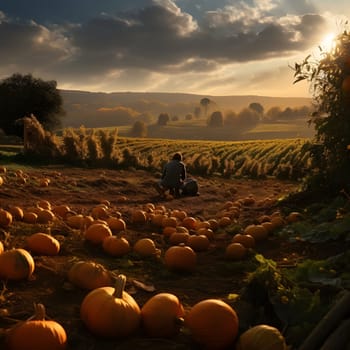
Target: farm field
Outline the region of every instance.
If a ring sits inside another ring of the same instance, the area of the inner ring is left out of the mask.
[[[257,242],[254,248],[248,250],[244,258],[230,261],[225,255],[225,250],[235,234],[251,224],[257,224],[260,217],[280,210],[276,205],[278,200],[299,189],[299,182],[271,179],[259,180],[239,179],[231,180],[213,176],[209,178],[197,177],[200,185],[200,195],[195,197],[183,197],[175,199],[159,199],[152,186],[157,175],[141,170],[121,170],[91,169],[49,166],[38,168],[25,167],[22,172],[10,166],[5,174],[0,196],[1,207],[6,210],[13,206],[20,206],[25,211],[41,205],[47,200],[53,209],[62,204],[68,205],[72,212],[86,216],[91,216],[95,207],[108,201],[107,212],[109,216],[121,215],[126,223],[126,229],[116,234],[127,238],[132,248],[140,238],[152,238],[160,252],[159,256],[143,257],[132,250],[121,257],[109,256],[99,244],[90,244],[85,238],[83,228],[74,228],[64,219],[57,215],[47,223],[26,223],[16,219],[8,226],[1,229],[0,238],[6,250],[13,248],[26,248],[27,237],[33,233],[40,232],[49,233],[59,241],[61,248],[57,256],[33,254],[36,269],[30,278],[18,281],[2,281],[0,313],[1,342],[5,339],[6,330],[17,322],[29,318],[33,313],[33,303],[43,303],[50,318],[56,320],[65,328],[68,338],[68,349],[149,349],[200,349],[185,328],[178,336],[168,339],[146,337],[141,328],[130,337],[116,340],[99,338],[86,329],[80,318],[79,309],[87,290],[78,287],[69,281],[67,275],[69,269],[77,261],[93,261],[101,264],[116,275],[123,274],[127,277],[126,289],[141,306],[153,295],[163,292],[174,293],[188,311],[195,303],[208,298],[217,298],[226,302],[237,311],[242,332],[254,323],[269,323],[283,330],[290,345],[298,344],[316,321],[312,319],[300,329],[292,324],[288,325],[282,317],[265,309],[269,305],[277,308],[283,304],[275,300],[281,291],[287,296],[291,291],[285,286],[280,285],[278,293],[271,284],[270,296],[257,299],[259,293],[251,300],[248,280],[251,275],[261,277],[257,272],[262,267],[270,267],[273,275],[282,268],[289,270],[306,259],[323,259],[346,251],[346,246],[338,242],[329,243],[323,242],[311,243],[287,239],[278,233],[282,228],[272,231],[267,239]],[[171,245],[169,237],[163,233],[163,227],[153,223],[151,219],[141,223],[134,222],[132,218],[135,210],[148,208],[149,203],[162,210],[168,216],[176,210],[185,212],[199,222],[221,217],[231,201],[241,203],[239,214],[233,215],[229,225],[215,229],[208,249],[197,253],[196,268],[190,272],[172,272],[164,265],[164,253]],[[330,293],[327,286],[323,299],[329,302]],[[326,310],[321,308],[316,316],[318,320]],[[42,184],[42,179],[50,179],[48,186]],[[279,212],[286,221],[287,212]]]

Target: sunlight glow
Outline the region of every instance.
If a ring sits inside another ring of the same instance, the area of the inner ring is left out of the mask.
[[[335,40],[334,40],[336,36],[334,33],[328,33],[328,34],[324,36],[324,37],[319,45],[323,52],[330,52],[333,48],[335,44]]]

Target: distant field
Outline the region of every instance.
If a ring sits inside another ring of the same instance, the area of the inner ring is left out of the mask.
[[[131,167],[147,169],[153,171],[159,171],[175,152],[179,151],[183,153],[185,162],[190,173],[204,176],[215,175],[227,177],[250,177],[254,178],[273,177],[298,180],[304,177],[311,168],[308,146],[310,139],[302,138],[238,141],[173,140],[174,139],[148,138],[136,138],[117,136],[113,152],[114,156],[108,155],[100,159],[93,158],[87,149],[81,153],[83,158],[74,160],[74,165],[83,164],[96,167]],[[21,150],[21,146],[0,145],[1,163],[8,161],[10,156],[16,154]],[[83,150],[87,140],[79,137],[75,139],[82,144],[77,146]],[[103,162],[108,158],[109,162]],[[47,161],[52,162],[52,158]]]

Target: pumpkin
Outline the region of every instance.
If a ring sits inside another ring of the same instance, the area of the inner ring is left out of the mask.
[[[141,313],[142,325],[147,335],[153,337],[172,337],[177,335],[180,329],[181,321],[185,314],[183,306],[176,295],[169,293],[159,293],[148,299],[141,309]]]
[[[116,232],[125,231],[126,229],[126,222],[121,218],[114,217],[110,217],[106,219],[106,221],[111,230]]]
[[[96,263],[92,261],[78,261],[72,265],[68,271],[67,276],[69,281],[76,286],[81,288],[90,290],[101,287],[108,286],[112,286],[112,277],[110,273],[102,264]]]
[[[178,223],[177,218],[172,216],[166,217],[168,216],[165,216],[162,221],[162,227],[168,227],[168,226],[172,227],[176,227]]]
[[[21,248],[11,249],[3,252],[0,256],[0,278],[12,280],[17,280],[26,279],[30,277],[34,272],[35,266],[34,260],[30,253],[26,250]]]
[[[235,242],[237,243],[231,243],[227,246],[225,250],[225,257],[231,260],[239,260],[245,257],[246,253],[247,253],[247,249],[243,244],[239,243]]]
[[[172,246],[167,249],[164,255],[164,261],[165,265],[169,270],[178,271],[183,271],[188,272],[194,270],[196,265],[197,256],[194,250],[190,247],[184,244],[180,244],[176,246]]]
[[[219,227],[224,227],[228,226],[232,223],[232,219],[228,216],[224,216],[218,219],[218,223]]]
[[[0,186],[3,185],[4,181],[4,179],[1,175],[0,177]]]
[[[162,232],[164,236],[169,237],[174,233],[178,231],[177,230],[176,227],[170,226],[166,226],[162,228]]]
[[[66,217],[67,223],[71,228],[80,229],[83,223],[84,217],[82,214],[76,214],[74,215],[70,215]]]
[[[105,337],[125,337],[131,335],[139,328],[141,320],[141,311],[139,306],[133,297],[124,290],[127,278],[123,275],[119,275],[116,280],[115,287],[102,287],[93,290],[86,295],[81,304],[80,311],[81,318],[86,327],[95,335]]]
[[[191,216],[186,216],[182,221],[182,226],[183,226],[190,230],[194,230],[196,226],[198,220]]]
[[[190,235],[188,232],[181,232],[175,231],[170,235],[169,240],[170,244],[174,245],[178,245],[180,243],[186,243]]]
[[[56,215],[63,219],[65,219],[68,213],[71,211],[69,206],[67,205],[62,204],[60,205],[55,206],[52,208],[52,212]]]
[[[4,252],[4,246],[2,242],[0,240],[0,254]]]
[[[260,224],[256,225],[254,224],[250,224],[252,225],[248,225],[244,230],[244,234],[247,234],[252,236],[255,240],[256,241],[260,241],[264,240],[268,237],[268,233],[269,233],[266,228],[262,225]]]
[[[200,235],[204,235],[208,237],[209,241],[210,240],[214,239],[214,233],[212,229],[210,228],[203,227],[201,228],[200,228],[196,230],[196,234]]]
[[[184,320],[184,324],[188,329],[194,341],[201,345],[206,349],[226,349],[227,347],[232,345],[237,336],[238,332],[239,322],[238,317],[234,309],[230,305],[219,299],[206,299],[199,302],[192,307],[185,316]]]
[[[147,216],[145,211],[140,209],[135,209],[137,210],[133,210],[131,214],[131,222],[137,224],[145,224],[147,221]]]
[[[27,320],[19,323],[9,330],[6,335],[6,342],[10,350],[24,350],[22,349],[31,350],[61,350],[66,349],[67,341],[67,334],[61,324],[53,320],[46,320],[45,308],[43,304],[35,304],[35,314]]]
[[[90,242],[94,244],[98,244],[102,243],[105,238],[111,236],[112,236],[112,232],[110,228],[109,228],[107,224],[99,223],[92,223],[85,231],[85,239]]]
[[[108,254],[115,257],[122,256],[130,252],[131,248],[128,240],[124,237],[108,236],[103,240],[102,245],[103,250]]]
[[[55,219],[55,215],[51,210],[47,209],[44,209],[39,212],[38,213],[37,222],[39,223],[46,224],[51,222]]]
[[[208,221],[210,225],[210,228],[214,231],[218,229],[219,228],[219,224],[217,219],[211,218],[213,219],[209,219]]]
[[[60,250],[60,244],[58,240],[49,234],[43,233],[38,232],[33,234],[28,237],[27,238],[27,247],[32,253],[42,255],[46,255],[53,256],[58,254]]]
[[[24,213],[22,208],[18,206],[12,206],[8,208],[8,210],[11,214],[13,218],[13,219],[18,220],[22,220],[23,218]]]
[[[49,201],[45,200],[41,199],[43,200],[41,200],[37,202],[37,206],[43,209],[51,210],[51,203]]]
[[[250,328],[241,334],[238,340],[236,348],[238,350],[286,350],[287,348],[284,337],[277,328],[265,324],[261,324]]]
[[[295,212],[290,212],[286,218],[286,219],[288,223],[292,223],[298,221],[302,218],[302,214],[299,212],[293,211]]]
[[[190,235],[187,241],[187,245],[191,247],[194,251],[204,251],[208,249],[210,245],[210,243],[209,238],[205,235]]]
[[[160,251],[160,250],[156,248],[155,242],[152,239],[148,238],[142,238],[138,240],[137,240],[133,247],[133,251],[139,255],[143,257],[146,257],[159,255]]]
[[[3,209],[0,209],[0,226],[3,227],[8,228],[6,227],[10,226],[13,220],[12,214],[8,211]]]
[[[33,224],[37,222],[38,215],[34,212],[30,211],[25,211],[23,214],[22,222]]]
[[[158,227],[162,227],[162,223],[165,216],[163,215],[165,214],[159,213],[158,214],[154,214],[151,218],[151,223],[156,226]]]
[[[241,243],[244,247],[249,248],[254,248],[255,244],[255,240],[254,237],[248,234],[242,234],[238,233],[234,235],[232,239],[232,243]]]
[[[91,212],[91,216],[95,219],[103,219],[103,220],[108,218],[109,216],[108,211],[108,207],[102,204],[93,208],[92,208]]]

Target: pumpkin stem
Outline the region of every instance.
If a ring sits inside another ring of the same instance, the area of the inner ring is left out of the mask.
[[[120,274],[116,279],[115,288],[115,292],[114,290],[113,296],[116,298],[122,298],[124,289],[126,284],[126,276],[122,274]]]
[[[36,304],[34,302],[34,308],[35,312],[33,316],[29,319],[44,321],[46,317],[46,310],[44,305],[40,303]]]

